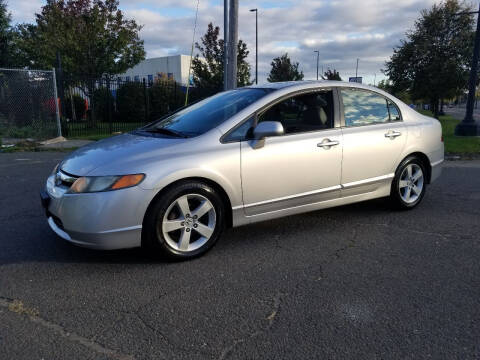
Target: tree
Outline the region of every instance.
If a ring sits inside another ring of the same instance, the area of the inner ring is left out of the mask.
[[[290,81],[303,80],[304,76],[303,71],[298,70],[299,66],[299,62],[293,63],[286,52],[285,54],[280,57],[274,58],[271,64],[272,68],[267,79],[270,82]]]
[[[340,78],[339,72],[334,69],[333,68],[333,72],[329,69],[323,74],[325,75],[321,77],[324,79],[329,80],[333,80],[342,81],[341,76]]]
[[[473,18],[466,14],[455,15],[470,10],[468,6],[456,0],[447,0],[441,3],[433,5],[430,9],[422,11],[420,17],[415,23],[413,29],[406,33],[406,37],[396,49],[386,65],[385,73],[392,82],[392,92],[396,94],[402,91],[408,91],[413,100],[425,99],[429,101],[436,117],[439,113],[439,100],[446,98],[450,98],[463,89],[466,85],[473,47]]]
[[[0,67],[4,67],[11,66],[12,54],[12,48],[13,32],[10,24],[11,20],[11,16],[7,9],[6,4],[4,0],[0,0]]]
[[[51,68],[55,66],[57,52],[61,54],[63,71],[73,77],[82,77],[99,78],[105,75],[111,75],[125,72],[129,68],[135,65],[145,58],[144,45],[138,34],[141,28],[134,20],[125,18],[123,12],[118,9],[118,0],[47,0],[47,4],[43,6],[40,14],[36,14],[36,24],[20,24],[17,29],[18,35],[17,45],[19,50],[18,58],[27,66],[33,68]]]
[[[223,86],[224,52],[224,40],[219,38],[219,34],[220,30],[218,26],[214,27],[212,23],[209,23],[206,34],[201,39],[202,44],[196,43],[195,46],[200,53],[195,56],[192,60],[193,81],[197,88],[213,93],[221,90]],[[237,86],[240,87],[251,84],[250,79],[250,66],[246,60],[249,54],[246,43],[239,39],[237,46]]]
[[[391,93],[393,92],[392,88],[393,88],[392,82],[388,79],[383,79],[377,83],[377,87],[382,90],[386,92]]]

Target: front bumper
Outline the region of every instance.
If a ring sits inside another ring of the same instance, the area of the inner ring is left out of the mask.
[[[153,197],[150,191],[134,187],[113,191],[79,194],[67,194],[65,186],[55,186],[53,175],[47,180],[46,191],[41,193],[42,204],[45,208],[49,226],[59,236],[63,239],[77,245],[90,248],[108,250],[137,247],[141,245],[141,234],[143,218],[148,205]]]

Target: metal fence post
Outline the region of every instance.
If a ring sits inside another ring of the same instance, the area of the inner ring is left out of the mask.
[[[147,95],[146,82],[144,77],[143,79],[143,84],[144,98],[145,116],[145,123],[148,123],[148,100]]]
[[[59,106],[58,102],[59,102],[58,98],[57,89],[56,76],[55,71],[56,71],[54,67],[52,70],[53,77],[54,91],[55,108],[56,114],[56,118],[58,130],[58,136],[61,137],[62,135],[61,124],[60,119]]]
[[[109,124],[109,132],[111,135],[113,131],[112,126],[112,113],[111,115],[112,109],[112,102],[111,95],[112,97],[111,90],[110,77],[108,77],[106,78],[107,98],[107,116]]]

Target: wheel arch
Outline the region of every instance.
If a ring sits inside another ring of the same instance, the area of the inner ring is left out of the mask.
[[[425,168],[426,172],[426,176],[427,184],[429,184],[431,179],[432,168],[430,162],[430,160],[426,154],[420,151],[416,151],[410,153],[406,156],[402,158],[402,159],[397,167],[398,168],[403,162],[403,161],[409,157],[415,157],[419,159],[421,161]]]
[[[205,177],[197,176],[192,176],[178,179],[166,185],[157,191],[155,195],[151,200],[145,212],[142,223],[142,225],[145,221],[146,217],[155,201],[159,198],[166,192],[173,187],[179,183],[191,181],[202,182],[216,190],[221,197],[225,205],[226,217],[226,223],[227,227],[232,227],[233,221],[233,217],[231,201],[227,193],[223,187],[215,181]]]

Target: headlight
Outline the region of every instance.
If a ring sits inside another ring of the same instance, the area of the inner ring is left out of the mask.
[[[131,187],[137,185],[145,178],[145,174],[131,174],[133,175],[111,176],[105,176],[81,177],[76,180],[69,189],[66,193],[87,193],[114,190]]]

